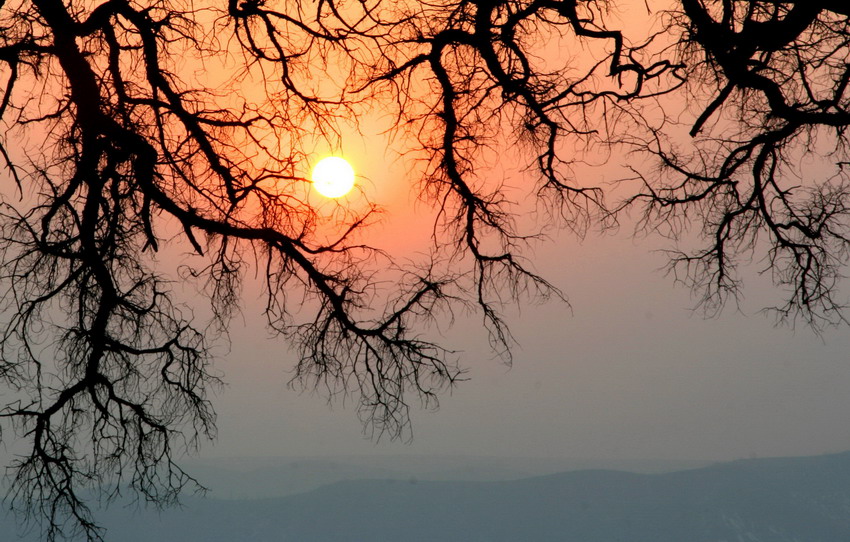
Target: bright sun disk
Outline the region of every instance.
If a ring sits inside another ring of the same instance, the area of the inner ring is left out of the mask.
[[[331,156],[320,160],[314,167],[312,173],[312,181],[315,189],[324,196],[330,198],[338,198],[348,193],[354,186],[355,178],[353,168],[344,158]]]

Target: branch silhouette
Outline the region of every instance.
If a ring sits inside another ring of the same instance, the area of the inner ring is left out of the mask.
[[[583,235],[590,225],[617,225],[626,212],[640,213],[640,227],[677,237],[695,229],[702,244],[672,250],[670,271],[700,294],[705,311],[714,313],[740,294],[739,262],[758,259],[784,298],[775,308],[780,321],[803,320],[816,329],[847,319],[837,288],[848,259],[848,177],[848,7],[840,0],[679,0],[642,8],[648,24],[629,26],[617,19],[621,0],[458,0],[443,2],[282,2],[243,0],[202,7],[169,0],[17,1],[0,2],[0,58],[2,81],[0,153],[12,188],[3,194],[0,218],[4,323],[0,356],[0,377],[10,396],[2,409],[6,438],[27,447],[11,466],[11,504],[43,524],[48,541],[76,533],[97,541],[103,535],[88,505],[93,498],[115,499],[125,491],[155,505],[173,505],[182,491],[203,488],[176,460],[216,435],[215,414],[209,397],[220,385],[208,339],[224,332],[239,303],[245,269],[263,274],[268,325],[299,352],[292,384],[356,397],[367,430],[394,438],[410,438],[410,405],[436,406],[440,394],[464,377],[459,355],[422,330],[463,310],[480,315],[494,350],[509,362],[512,338],[502,314],[505,303],[566,297],[534,269],[527,250],[553,226]],[[363,240],[377,206],[359,213],[341,208],[338,234],[331,239],[318,230],[319,214],[304,196],[309,181],[299,174],[317,139],[338,143],[341,122],[355,122],[372,109],[392,116],[410,155],[426,163],[423,176],[409,181],[433,210],[432,258],[409,265]],[[516,180],[548,213],[530,230],[505,183],[491,178],[493,156],[506,144],[527,158],[527,170]],[[631,154],[652,158],[658,171],[633,166],[637,184],[625,182],[615,190],[575,176],[573,167],[596,157]],[[193,285],[211,306],[212,322],[199,323],[175,286],[177,280]],[[195,254],[175,274],[163,261],[174,248]],[[826,173],[801,170],[799,162],[820,159]],[[381,286],[387,272],[394,276],[391,292]]]

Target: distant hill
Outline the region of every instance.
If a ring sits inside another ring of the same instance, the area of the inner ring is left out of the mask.
[[[598,468],[648,473],[668,472],[705,466],[711,463],[704,461],[621,460],[587,459],[517,458],[410,455],[373,455],[369,456],[340,456],[287,458],[275,457],[263,458],[199,459],[186,461],[186,468],[211,491],[207,497],[227,499],[251,499],[281,497],[305,492],[340,481],[369,479],[376,480],[465,481],[495,481],[514,480],[562,472]]]
[[[445,482],[356,480],[341,482],[298,495],[262,500],[188,499],[183,510],[169,510],[158,516],[154,512],[114,509],[101,517],[110,529],[106,540],[118,542],[358,542],[410,541],[471,542],[479,541],[640,542],[835,542],[850,540],[850,452],[816,457],[741,460],[698,469],[660,474],[641,474],[604,470],[587,470],[502,482]],[[10,524],[0,527],[0,540],[15,539],[13,532]]]

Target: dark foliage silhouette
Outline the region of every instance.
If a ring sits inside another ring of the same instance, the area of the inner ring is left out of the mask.
[[[455,354],[421,335],[422,326],[460,309],[479,311],[495,351],[509,359],[511,336],[501,317],[502,303],[562,295],[523,259],[524,248],[550,224],[583,233],[590,223],[615,226],[625,210],[642,211],[641,226],[676,237],[690,228],[701,232],[702,249],[672,253],[671,271],[701,293],[705,309],[714,312],[739,293],[738,262],[759,258],[785,298],[775,307],[781,320],[804,320],[816,328],[846,319],[835,290],[848,256],[848,54],[850,9],[840,0],[684,0],[637,6],[647,23],[624,24],[616,12],[631,5],[619,0],[280,2],[249,0],[228,2],[20,0],[0,2],[1,154],[6,166],[1,218],[4,310],[0,373],[4,387],[5,438],[27,447],[12,466],[11,503],[43,521],[48,539],[77,531],[94,540],[101,536],[87,503],[93,494],[108,500],[127,490],[156,505],[173,504],[182,490],[198,485],[174,460],[215,433],[215,415],[207,396],[219,385],[205,338],[221,334],[238,306],[243,272],[256,268],[264,279],[268,325],[298,350],[295,384],[358,397],[362,418],[377,435],[409,436],[408,404],[434,405],[438,394],[463,375]],[[338,144],[340,126],[375,108],[396,117],[397,135],[426,166],[421,178],[409,179],[435,211],[432,259],[415,265],[399,265],[362,235],[375,210],[336,209],[337,235],[329,240],[306,194],[303,167],[317,138]],[[539,230],[526,231],[504,186],[488,178],[487,162],[505,140],[520,144],[530,166],[522,178],[547,211]],[[630,152],[654,158],[658,171],[636,169],[610,200],[604,186],[576,178],[574,167],[586,159]],[[174,287],[177,281],[194,286],[209,302],[214,318],[199,324]],[[174,271],[163,254],[176,248],[196,255]],[[825,167],[803,169],[806,160],[821,160]],[[384,288],[385,273],[393,274],[393,289]]]

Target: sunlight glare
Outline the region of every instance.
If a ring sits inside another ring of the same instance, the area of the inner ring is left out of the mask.
[[[312,181],[315,189],[322,195],[328,198],[338,198],[348,193],[354,186],[355,178],[353,168],[344,158],[332,156],[320,160],[315,166],[312,173]]]

